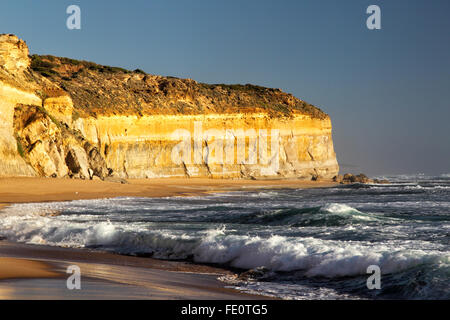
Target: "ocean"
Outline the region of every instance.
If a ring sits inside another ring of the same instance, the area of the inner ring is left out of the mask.
[[[15,204],[0,211],[0,236],[4,236],[10,241],[67,247],[88,248],[128,255],[146,256],[159,259],[184,260],[230,268],[240,277],[223,276],[221,280],[228,286],[248,293],[274,296],[285,299],[450,299],[450,173],[438,176],[414,175],[384,176],[393,183],[386,185],[370,184],[341,185],[329,188],[295,189],[265,188],[263,181],[258,191],[242,189],[238,191],[222,192],[204,196],[153,198],[137,198],[127,197],[97,200],[81,200],[66,202]],[[368,289],[367,280],[372,274],[366,270],[371,264],[380,267],[380,289]]]

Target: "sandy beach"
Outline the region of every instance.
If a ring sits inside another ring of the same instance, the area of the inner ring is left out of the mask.
[[[260,299],[264,297],[243,294],[234,290],[225,288],[225,284],[216,279],[221,275],[234,275],[230,271],[213,267],[182,262],[164,261],[148,258],[132,257],[81,249],[68,249],[37,245],[31,245],[12,243],[3,238],[0,242],[0,299],[161,299]],[[62,201],[119,197],[123,196],[148,197],[190,196],[222,191],[251,190],[265,188],[307,188],[335,186],[335,182],[328,181],[270,180],[224,180],[202,179],[138,179],[130,180],[126,183],[80,180],[37,178],[0,178],[0,208],[16,203]],[[65,271],[70,264],[76,264],[82,269],[84,290],[67,290],[65,283],[68,276]]]
[[[264,188],[304,188],[327,187],[337,184],[327,180],[322,181],[286,180],[240,180],[193,178],[189,179],[179,178],[155,179],[129,179],[127,184],[100,181],[42,178],[0,178],[0,206],[16,203],[59,201],[106,198],[125,196],[142,197],[159,197],[180,196],[199,195],[219,191],[248,190]]]

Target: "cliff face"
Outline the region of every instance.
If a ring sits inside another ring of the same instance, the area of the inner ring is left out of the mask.
[[[23,41],[21,41],[16,37],[8,35],[0,35],[0,176],[6,176],[8,175],[15,176],[19,175],[30,176],[36,175],[34,171],[24,160],[19,154],[13,126],[14,112],[16,105],[21,104],[41,104],[40,99],[34,93],[35,88],[24,81],[23,73],[29,66],[30,62],[28,58],[28,49]]]
[[[193,177],[253,178],[268,177],[330,178],[339,173],[331,135],[331,122],[328,116],[319,109],[280,90],[248,85],[206,85],[193,80],[149,75],[137,70],[133,72],[87,62],[49,56],[28,56],[28,49],[23,41],[12,35],[2,35],[0,41],[0,175],[31,175],[62,177],[67,176],[86,178],[114,175],[125,178],[142,178],[182,176]]]
[[[337,173],[337,165],[334,154],[331,136],[331,124],[329,119],[312,119],[308,116],[296,115],[289,119],[270,117],[264,113],[244,114],[171,115],[129,116],[101,116],[96,119],[90,118],[77,119],[74,124],[90,142],[98,146],[109,166],[123,177],[140,177],[144,178],[176,176],[225,177],[257,177],[268,176],[301,177],[309,179],[313,176],[332,177]]]

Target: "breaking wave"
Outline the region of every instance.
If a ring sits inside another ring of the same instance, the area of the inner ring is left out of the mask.
[[[400,242],[378,244],[318,239],[310,237],[303,238],[274,235],[267,237],[240,234],[223,227],[194,233],[184,232],[174,232],[149,228],[138,224],[131,224],[124,226],[107,221],[100,222],[93,220],[86,222],[60,220],[53,216],[43,215],[41,210],[39,214],[5,215],[1,220],[0,233],[10,240],[35,244],[44,244],[58,246],[96,248],[123,254],[144,254],[165,259],[191,259],[196,262],[220,264],[243,269],[263,267],[273,271],[291,271],[302,270],[306,276],[340,277],[366,274],[367,265],[378,265],[384,273],[395,273],[422,264],[433,264],[440,263],[448,266],[450,254],[432,250],[414,250]],[[347,205],[328,204],[315,211],[318,216],[324,215],[355,216],[359,219],[370,219],[357,210]],[[285,214],[281,221],[293,218]]]
[[[244,191],[219,194],[212,196],[183,198],[125,198],[34,204],[17,204],[0,210],[0,235],[11,241],[67,247],[88,248],[130,255],[140,255],[163,259],[179,259],[228,267],[243,272],[257,270],[256,274],[262,273],[262,281],[239,280],[233,285],[249,292],[260,292],[286,298],[330,298],[367,297],[376,293],[368,293],[365,284],[368,266],[377,265],[381,268],[383,289],[376,294],[383,298],[428,298],[449,299],[450,295],[447,284],[450,277],[450,211],[448,179],[420,182],[407,181],[386,186],[372,185],[363,187],[345,186],[325,189]]]

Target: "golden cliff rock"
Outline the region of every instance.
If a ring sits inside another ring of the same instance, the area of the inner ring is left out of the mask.
[[[339,170],[333,146],[331,121],[328,115],[317,108],[278,89],[272,89],[251,85],[209,85],[186,79],[149,75],[139,70],[131,71],[88,62],[50,56],[28,56],[27,44],[13,35],[0,35],[0,176],[40,176],[55,177],[104,178],[112,175],[123,178],[186,177],[234,178],[295,177],[304,179],[333,178]]]

